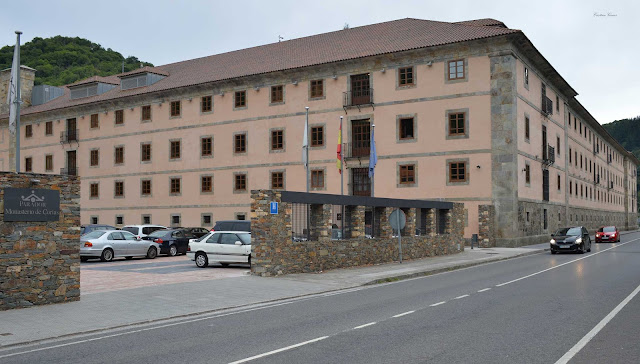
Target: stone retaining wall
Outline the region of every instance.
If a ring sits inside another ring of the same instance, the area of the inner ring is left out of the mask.
[[[352,239],[344,240],[330,240],[330,234],[323,234],[330,229],[333,222],[329,208],[315,207],[316,220],[329,229],[320,229],[322,233],[317,235],[317,241],[292,242],[292,208],[290,203],[282,202],[280,192],[268,190],[253,190],[252,195],[252,258],[251,271],[253,275],[272,276],[295,273],[318,272],[333,269],[391,262],[399,259],[397,238],[392,236],[392,230],[386,217],[394,209],[387,207],[382,215],[380,229],[382,237],[370,239],[364,236],[364,208],[359,205],[345,210],[353,212],[351,233]],[[434,226],[429,229],[430,233],[425,236],[415,236],[409,231],[415,231],[416,221],[416,212],[414,208],[406,209],[408,221],[405,230],[408,235],[402,237],[402,249],[403,259],[414,259],[432,256],[460,253],[464,250],[463,232],[464,228],[464,213],[463,204],[455,203],[453,209],[448,212],[445,234],[436,234],[435,219],[430,220]],[[279,202],[279,214],[270,214],[269,202]],[[311,226],[312,232],[319,227]]]
[[[20,174],[0,172],[0,310],[80,300],[80,275],[79,242],[80,219],[79,196],[80,183],[77,177],[39,174]],[[58,221],[40,222],[4,222],[4,188],[32,188],[60,190],[60,217]]]

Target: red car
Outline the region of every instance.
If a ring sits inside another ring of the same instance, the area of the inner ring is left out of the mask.
[[[617,227],[613,226],[605,226],[607,227],[602,227],[596,232],[595,239],[596,243],[605,242],[620,242],[620,235]]]

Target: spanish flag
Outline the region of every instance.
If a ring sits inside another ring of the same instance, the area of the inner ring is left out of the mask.
[[[336,164],[340,174],[341,174],[342,170],[342,122],[342,118],[341,116],[340,125],[338,136],[337,153],[337,162]]]

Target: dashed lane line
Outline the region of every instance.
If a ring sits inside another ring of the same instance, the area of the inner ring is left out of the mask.
[[[391,317],[396,318],[411,314],[415,312],[415,310],[411,310],[413,311],[410,311],[399,314],[393,316]]]
[[[431,304],[430,307],[433,307],[441,305],[446,303],[446,301],[442,301],[434,304]]]
[[[456,300],[468,297],[471,295],[468,294],[464,294],[466,295],[462,295],[455,298],[455,300]]]
[[[310,340],[289,346],[261,354],[243,359],[229,363],[230,364],[237,364],[244,363],[250,361],[268,356],[296,348],[323,340],[330,336],[324,336],[314,339]]]
[[[354,327],[353,330],[355,330],[363,328],[374,325],[378,322],[372,322],[358,326]]]
[[[491,288],[487,288],[479,290],[478,289],[477,293],[485,292],[491,290]]]

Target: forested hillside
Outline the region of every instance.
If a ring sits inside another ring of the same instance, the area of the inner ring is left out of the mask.
[[[104,76],[116,74],[122,72],[122,63],[125,62],[125,72],[138,68],[142,64],[146,66],[154,66],[150,63],[143,62],[132,56],[125,58],[119,53],[109,48],[105,49],[100,45],[85,39],[59,36],[54,37],[45,39],[37,37],[21,46],[21,64],[37,69],[35,84],[47,84],[57,86],[73,83],[78,80],[97,75]],[[0,69],[10,68],[12,64],[14,45],[0,47]]]
[[[637,117],[619,120],[613,122],[608,124],[604,124],[603,127],[627,150],[632,152],[636,157],[640,158],[640,116]],[[638,180],[638,190],[640,190],[640,177]],[[640,211],[640,198],[638,201],[638,207]]]

